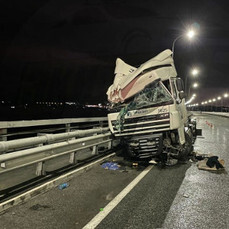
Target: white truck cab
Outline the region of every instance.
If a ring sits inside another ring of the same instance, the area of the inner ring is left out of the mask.
[[[109,127],[114,136],[120,138],[125,146],[129,155],[133,157],[149,159],[159,155],[163,152],[167,152],[173,156],[181,157],[189,152],[192,146],[192,134],[190,130],[185,103],[185,98],[183,82],[177,75],[172,56],[171,50],[167,49],[137,68],[127,64],[118,58],[116,62],[115,75],[114,83],[109,88],[107,92],[109,102],[111,103],[111,108],[108,117]]]

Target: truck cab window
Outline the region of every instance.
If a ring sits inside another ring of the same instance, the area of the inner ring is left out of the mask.
[[[170,93],[171,93],[171,89],[170,82],[169,80],[164,80],[166,81],[163,81],[164,86],[165,86]]]

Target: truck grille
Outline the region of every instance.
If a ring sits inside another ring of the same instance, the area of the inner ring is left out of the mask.
[[[147,116],[143,116],[134,118],[127,118],[126,117],[125,122],[123,125],[123,130],[119,131],[116,127],[116,121],[112,121],[112,125],[114,130],[114,134],[117,136],[122,136],[134,134],[150,133],[157,132],[165,131],[170,129],[170,124],[169,113],[165,113],[161,114]]]
[[[150,158],[159,154],[162,152],[162,134],[151,134],[149,135],[144,135],[140,137],[135,136],[128,139],[127,140],[128,144],[128,148],[129,154],[135,157],[142,158],[140,159],[146,158]]]

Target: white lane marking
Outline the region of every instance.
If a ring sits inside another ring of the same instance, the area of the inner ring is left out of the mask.
[[[155,166],[151,165],[144,170],[125,188],[107,205],[105,207],[103,210],[104,211],[99,212],[90,222],[83,227],[83,229],[93,229],[97,226],[98,226],[101,221],[114,209],[129,192],[138,184],[140,180],[142,180],[145,175]]]

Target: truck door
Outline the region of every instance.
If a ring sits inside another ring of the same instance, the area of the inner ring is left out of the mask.
[[[187,119],[187,112],[185,104],[185,99],[184,86],[183,82],[181,78],[172,78],[171,81],[172,86],[175,100],[176,100],[176,104],[177,110],[178,110],[180,114],[181,120],[185,123]]]

